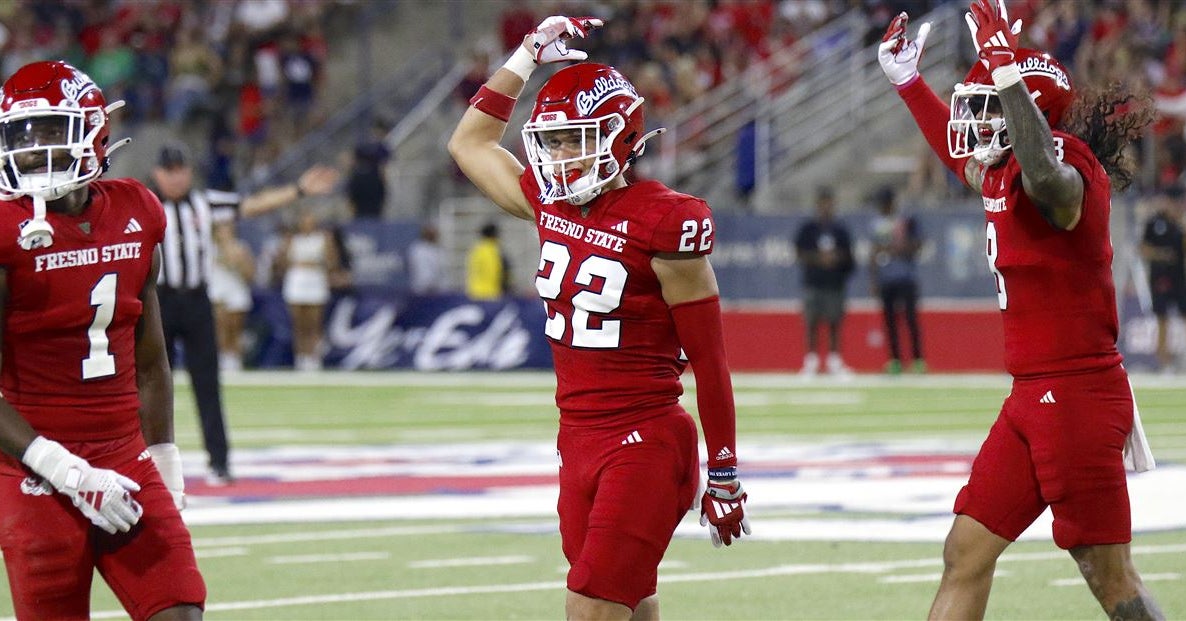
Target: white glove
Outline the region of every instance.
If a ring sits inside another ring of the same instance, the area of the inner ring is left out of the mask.
[[[85,460],[72,453],[56,442],[38,436],[27,448],[21,461],[47,481],[59,492],[69,497],[74,505],[96,526],[111,534],[129,531],[139,520],[143,512],[141,505],[132,498],[131,493],[139,491],[140,487],[136,482],[112,470],[94,468]]]
[[[574,37],[584,38],[590,31],[603,25],[603,20],[591,17],[582,17],[550,16],[542,21],[537,27],[525,36],[523,46],[531,55],[537,64],[561,61],[579,61],[587,59],[587,55],[584,51],[568,49],[565,41]]]
[[[925,22],[920,26],[915,41],[906,40],[906,29],[908,22],[908,15],[903,11],[892,20],[878,49],[878,60],[889,81],[896,86],[904,85],[919,75],[918,65],[931,26],[930,22]]]
[[[149,446],[147,449],[166,487],[172,496],[175,505],[179,512],[186,508],[186,497],[184,491],[184,481],[180,453],[175,443],[162,443]]]

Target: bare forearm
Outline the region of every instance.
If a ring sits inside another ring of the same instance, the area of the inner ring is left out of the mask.
[[[34,429],[6,402],[0,399],[0,450],[9,455],[19,460],[30,443],[37,435]]]
[[[141,404],[139,412],[142,433],[147,444],[150,445],[174,441],[173,400],[173,386],[172,377],[167,364],[151,371],[140,370],[137,380]]]
[[[240,206],[240,217],[248,218],[270,212],[296,202],[300,197],[299,186],[295,183],[263,190],[244,199]]]
[[[1067,228],[1077,221],[1082,194],[1082,180],[1074,168],[1060,161],[1051,129],[1022,82],[998,90],[1013,151],[1020,164],[1025,191],[1039,209],[1046,220],[1058,228]]]
[[[1032,100],[1028,91],[1021,82],[1012,86],[999,90],[999,95],[1005,115],[1009,138],[1024,174],[1031,182],[1042,186],[1049,183],[1056,183],[1060,177],[1058,173],[1059,163],[1056,157],[1052,133],[1045,119]]]

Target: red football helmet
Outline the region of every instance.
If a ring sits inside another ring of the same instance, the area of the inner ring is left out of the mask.
[[[955,158],[972,156],[984,163],[996,163],[1010,147],[996,89],[990,73],[982,62],[975,62],[963,82],[955,85],[951,100],[948,138],[949,154]],[[1056,127],[1070,106],[1073,99],[1073,90],[1069,73],[1061,63],[1046,52],[1022,48],[1017,50],[1015,59],[1026,87],[1037,106],[1046,118],[1050,127]]]
[[[527,157],[546,202],[563,200],[576,205],[583,205],[599,195],[603,187],[626,170],[643,151],[645,141],[664,130],[657,130],[644,135],[643,97],[639,96],[633,85],[614,68],[602,64],[582,63],[567,67],[554,74],[540,90],[531,117],[522,130]]]
[[[48,200],[55,200],[99,177],[107,168],[109,152],[125,144],[127,139],[109,147],[108,114],[124,104],[121,100],[108,106],[101,91],[87,75],[63,61],[44,61],[24,65],[2,85],[0,104],[0,193],[9,196],[36,195]]]

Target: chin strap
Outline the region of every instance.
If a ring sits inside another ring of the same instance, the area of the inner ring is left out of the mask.
[[[27,251],[42,248],[47,248],[53,245],[53,228],[46,219],[46,199],[40,195],[33,195],[33,218],[24,222],[20,228],[20,235],[18,242],[21,248]]]

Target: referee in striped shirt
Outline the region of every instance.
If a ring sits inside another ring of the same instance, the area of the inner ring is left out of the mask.
[[[218,366],[218,352],[212,305],[207,293],[208,278],[213,266],[215,248],[214,227],[233,226],[237,217],[251,217],[293,204],[305,195],[323,195],[331,192],[338,180],[338,172],[332,168],[316,166],[306,171],[296,183],[263,190],[240,201],[238,193],[194,187],[192,158],[184,144],[171,142],[161,149],[149,186],[161,201],[165,211],[167,225],[162,246],[162,261],[158,287],[164,333],[171,367],[175,359],[178,340],[184,345],[186,366],[190,374],[210,469],[209,484],[228,484],[233,481],[228,460],[229,446],[222,405]]]

